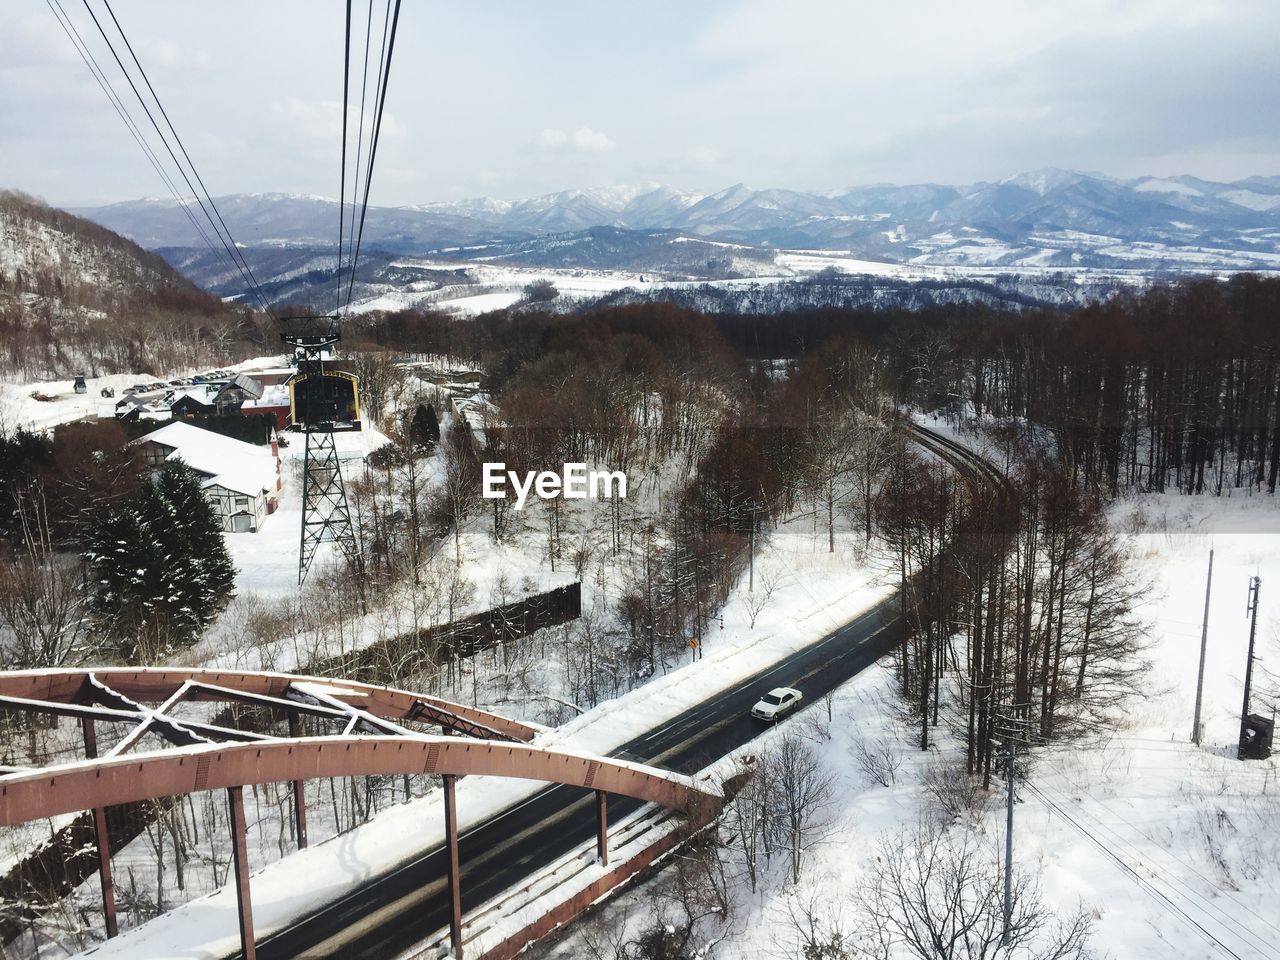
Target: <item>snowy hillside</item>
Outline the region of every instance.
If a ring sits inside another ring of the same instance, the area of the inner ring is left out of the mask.
[[[21,380],[67,376],[83,371],[93,374],[138,370],[152,364],[193,365],[214,359],[208,339],[226,340],[238,319],[228,316],[219,300],[202,291],[159,256],[97,224],[56,209],[19,193],[0,192],[0,317],[4,322],[4,347],[0,373]]]
[[[190,288],[190,282],[174,271],[163,259],[100,226],[16,193],[0,192],[0,290],[17,295],[28,294],[51,298],[55,302],[68,300],[74,291],[91,289],[100,295],[113,291],[126,292],[138,288],[175,287]]]

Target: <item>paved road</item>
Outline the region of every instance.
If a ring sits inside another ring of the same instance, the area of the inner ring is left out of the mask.
[[[613,755],[691,774],[759,735],[764,725],[749,718],[750,705],[778,684],[798,687],[810,702],[846,682],[893,648],[902,636],[895,599],[888,600],[810,646],[622,746]],[[354,891],[350,895],[258,944],[258,956],[264,960],[300,957],[387,958],[410,947],[448,924],[443,847]],[[465,833],[460,839],[462,901],[464,912],[479,906],[551,860],[594,842],[595,823],[592,792],[557,785]],[[639,802],[622,797],[610,797],[610,821],[616,822],[639,806]]]

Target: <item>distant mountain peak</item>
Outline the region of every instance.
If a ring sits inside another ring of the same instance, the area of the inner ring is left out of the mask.
[[[1087,179],[1094,180],[1111,180],[1103,175],[1060,168],[1048,167],[1003,178],[998,183],[1002,185],[1011,185],[1030,190],[1041,196],[1061,188],[1073,185]]]

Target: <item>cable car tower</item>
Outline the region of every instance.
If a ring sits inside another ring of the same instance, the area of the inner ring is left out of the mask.
[[[290,386],[295,424],[305,433],[302,516],[298,582],[301,587],[320,544],[332,542],[339,545],[349,564],[358,569],[361,561],[334,440],[334,429],[343,407],[343,388],[351,381],[324,371],[324,356],[332,351],[342,337],[339,318],[334,315],[281,318],[281,340],[293,348],[298,372]]]

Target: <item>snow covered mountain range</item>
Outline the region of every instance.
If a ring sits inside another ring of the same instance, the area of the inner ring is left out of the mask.
[[[517,201],[482,199],[369,209],[364,243],[389,253],[427,256],[460,246],[531,241],[603,227],[629,231],[670,231],[693,238],[768,248],[840,250],[858,257],[895,263],[998,266],[1127,268],[1149,271],[1280,268],[1280,177],[1258,177],[1222,184],[1192,177],[1116,179],[1100,175],[1053,169],[964,186],[923,185],[859,187],[834,196],[777,189],[750,189],[741,183],[705,197],[654,184],[615,188],[573,190]],[[217,202],[239,241],[247,245],[326,246],[333,244],[334,200],[312,196],[258,194],[223,197]],[[190,224],[172,201],[142,200],[77,211],[153,249],[194,245]]]

